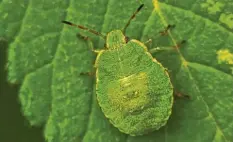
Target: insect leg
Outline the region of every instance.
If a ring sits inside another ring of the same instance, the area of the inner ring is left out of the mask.
[[[93,45],[90,38],[79,33],[78,32],[76,36],[79,38],[81,38],[88,41],[89,48],[93,51],[93,52],[98,53],[101,51],[99,50],[94,49]]]
[[[190,99],[192,98],[188,95],[183,94],[179,92],[175,91],[173,94],[175,98],[175,99],[180,98],[185,98]]]
[[[164,29],[166,30],[162,31],[159,32],[161,36],[163,36],[168,35],[168,31],[176,27],[174,26],[176,25],[170,25],[170,24]],[[187,40],[182,40],[182,41],[174,46],[172,46],[172,47],[177,49],[181,47],[181,45],[185,43],[186,41]]]
[[[143,43],[146,44],[153,42],[152,41],[152,39],[148,39],[148,40]]]
[[[95,72],[81,72],[80,75],[84,75],[93,76],[95,75]]]
[[[145,4],[141,4],[133,14],[130,18],[125,26],[122,31],[123,31],[123,34],[125,34],[127,28],[130,24],[131,20],[135,18],[136,14],[141,10],[144,5]]]
[[[170,30],[176,26],[174,25],[169,24],[164,30],[159,32],[160,33],[155,35],[157,36],[152,37],[155,38],[160,38],[158,37],[162,36],[168,35],[168,30]],[[152,43],[152,38],[147,38],[149,39],[143,43],[145,44]]]
[[[175,51],[175,49],[180,48],[185,42],[186,44],[186,40],[182,40],[181,42],[174,46],[160,47],[156,47],[149,50],[150,53],[153,53],[161,51]]]
[[[94,51],[93,46],[90,38],[79,33],[78,32],[76,36],[79,38],[81,38],[88,41],[89,45],[89,46],[91,49],[91,50],[95,52],[95,49]],[[95,72],[81,72],[80,75],[84,75],[91,76],[95,75]],[[94,63],[93,62],[93,64],[94,64]]]
[[[182,40],[181,42],[174,46],[171,47],[175,48],[179,48],[188,41],[184,40]]]
[[[79,38],[81,38],[85,40],[92,40],[87,36],[85,36],[79,33],[78,33],[75,35]]]
[[[96,31],[92,29],[90,29],[81,25],[79,25],[72,23],[68,21],[62,21],[62,23],[72,26],[76,27],[83,30],[90,31],[88,32],[92,33],[101,37],[105,40],[106,36],[102,34],[101,33]]]
[[[151,54],[154,53],[161,51],[175,51],[173,47],[156,47],[149,50],[149,51]]]
[[[169,24],[164,30],[159,32],[161,36],[163,36],[168,35],[168,31],[176,27],[175,26],[173,23],[173,25]]]

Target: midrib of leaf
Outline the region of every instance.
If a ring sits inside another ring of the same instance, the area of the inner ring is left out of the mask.
[[[216,126],[217,130],[219,130],[222,135],[223,136],[225,140],[227,140],[225,136],[222,131],[222,130],[216,121],[212,113],[209,108],[208,104],[207,103],[204,99],[200,92],[200,90],[197,84],[193,78],[193,77],[188,66],[184,66],[185,70],[186,69],[190,79],[193,83],[195,87],[195,88],[199,95],[196,97],[200,97],[200,98],[203,102],[206,107],[208,112],[209,112],[209,114],[214,122]],[[165,25],[169,25],[168,24],[165,19],[165,17],[163,15],[161,10],[159,9],[155,9],[155,11],[157,11],[159,16],[161,19],[161,20],[165,27],[167,26]],[[182,61],[183,62],[188,63],[185,59],[182,54],[178,48],[176,48],[177,51]],[[168,31],[168,34],[170,38],[171,38],[174,45],[177,45],[177,43],[173,36],[172,35],[170,31]],[[161,4],[175,8],[174,6],[163,3],[159,3],[161,2],[157,3],[160,5]],[[178,9],[186,11],[183,9],[179,8]],[[165,131],[165,136],[166,134],[166,129]],[[193,14],[195,14],[197,16],[194,12]],[[155,1],[157,0],[153,0]]]

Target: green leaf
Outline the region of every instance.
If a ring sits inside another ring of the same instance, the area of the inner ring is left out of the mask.
[[[177,99],[174,104],[171,117],[166,126],[150,134],[138,137],[131,137],[120,132],[109,123],[99,108],[94,91],[94,78],[87,76],[79,76],[80,72],[94,71],[93,66],[96,55],[90,51],[88,42],[76,38],[76,33],[80,32],[92,39],[94,47],[100,49],[104,47],[104,40],[92,34],[62,24],[61,20],[65,20],[89,27],[106,34],[112,30],[123,28],[129,18],[139,5],[139,1],[108,0],[90,1],[81,0],[77,1],[72,0],[68,1],[60,0],[49,1],[31,0],[19,0],[15,2],[2,0],[0,4],[0,36],[8,40],[10,46],[8,52],[8,82],[22,84],[19,94],[23,112],[32,125],[45,125],[45,139],[50,142],[73,142],[78,141],[91,142],[116,141],[127,142],[164,142],[213,142],[228,142],[233,141],[233,96],[233,29],[232,25],[233,2],[225,0],[198,0],[194,1],[190,0],[161,0],[160,2],[144,0],[145,6],[131,23],[125,35],[144,42],[150,38],[154,41],[148,45],[148,49],[159,46],[171,46],[185,38],[188,42],[178,50],[171,52],[164,51],[152,55],[170,70],[170,74],[175,90],[191,96],[192,100]],[[156,38],[158,32],[163,30],[168,23],[177,25],[167,36]]]

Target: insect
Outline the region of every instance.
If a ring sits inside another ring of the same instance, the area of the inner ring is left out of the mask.
[[[174,98],[173,86],[168,73],[166,69],[154,58],[152,56],[145,45],[140,41],[133,39],[129,40],[129,38],[124,35],[126,29],[130,24],[131,20],[135,18],[136,14],[141,10],[144,5],[143,3],[131,16],[123,30],[114,30],[110,32],[106,36],[96,31],[80,25],[77,25],[67,21],[62,21],[62,22],[71,26],[74,26],[100,36],[106,40],[105,49],[99,50],[94,50],[97,54],[94,67],[96,68],[95,77],[96,75],[96,93],[98,102],[104,114],[114,126],[122,132],[133,136],[142,135],[158,129],[165,125],[170,117]],[[161,34],[165,33],[172,27],[170,24]],[[87,73],[80,73],[83,74],[93,74],[89,72]],[[85,39],[88,39],[88,37],[81,36]]]

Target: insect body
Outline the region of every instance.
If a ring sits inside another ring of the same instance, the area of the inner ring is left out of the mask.
[[[132,40],[128,41],[128,37],[123,36],[126,28],[139,10],[141,9],[143,5],[141,5],[129,20],[126,26],[123,30],[113,30],[105,36],[93,30],[65,21],[63,23],[83,29],[106,38],[106,48],[97,52],[98,54],[95,62],[96,74],[96,93],[98,102],[105,116],[109,119],[112,124],[122,132],[133,136],[146,134],[147,133],[158,129],[165,125],[170,116],[173,103],[173,87],[166,69],[155,59],[151,55],[144,44],[137,40]]]
[[[123,33],[119,30],[111,31],[107,36],[107,50],[100,51],[97,57],[96,64],[96,92],[98,101],[101,108],[106,117],[110,119],[111,123],[121,131],[131,135],[139,135],[158,129],[162,126],[165,125],[170,115],[173,102],[173,89],[168,74],[163,66],[152,57],[144,44],[136,40],[130,40],[127,44]]]

